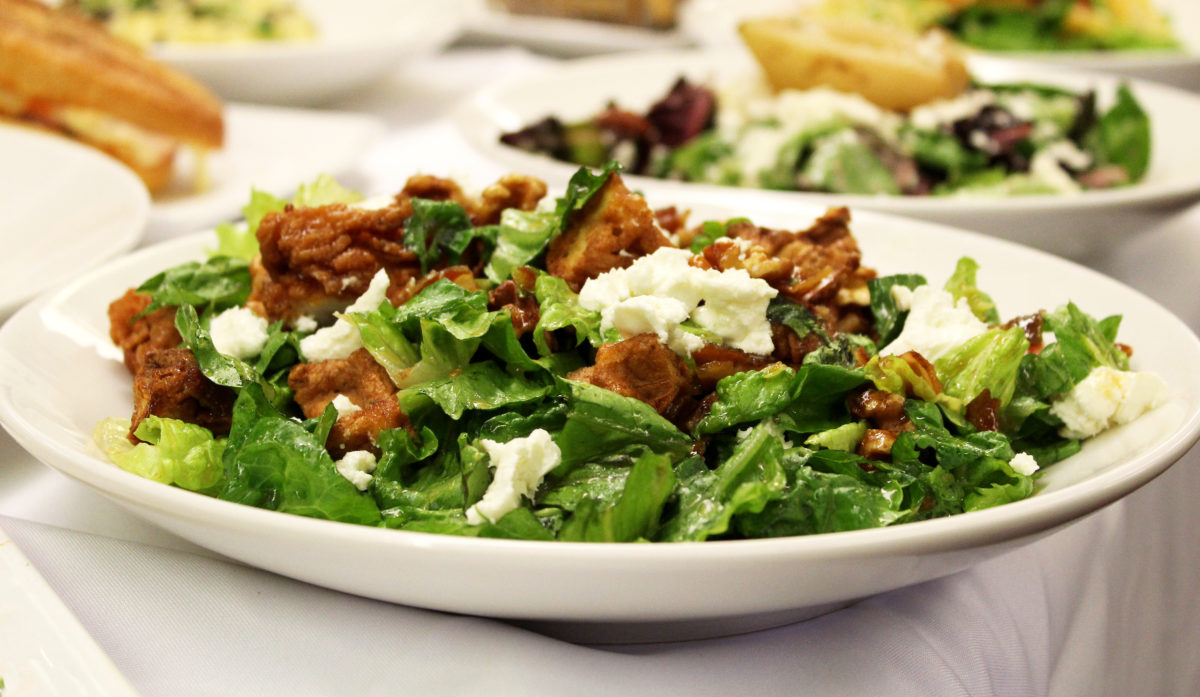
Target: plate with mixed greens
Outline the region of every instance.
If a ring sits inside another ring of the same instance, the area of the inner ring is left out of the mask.
[[[245,210],[248,222],[145,249],[113,262],[24,308],[0,330],[0,422],[36,457],[170,531],[246,563],[342,591],[420,607],[536,622],[606,641],[709,635],[805,618],[866,596],[945,575],[1030,541],[1126,495],[1170,466],[1200,435],[1200,340],[1169,312],[1127,287],[1070,262],[995,239],[916,221],[801,204],[786,211],[714,205],[684,209],[638,195],[611,168],[579,171],[563,191],[526,176],[508,175],[476,196],[437,176],[414,176],[399,193],[367,201],[327,179],[303,187],[291,203],[257,192]]]
[[[1188,0],[1060,0],[1036,3],[1023,3],[994,0],[951,3],[944,0],[747,0],[736,4],[714,0],[694,0],[681,8],[680,32],[701,46],[727,46],[737,42],[736,26],[743,20],[792,12],[882,22],[903,30],[919,32],[935,28],[943,30],[972,50],[991,55],[1032,60],[1063,66],[1111,72],[1191,89],[1200,77],[1200,7]]]
[[[907,113],[884,110],[854,95],[819,89],[771,93],[764,88],[757,65],[742,49],[723,52],[666,52],[578,60],[550,72],[494,86],[466,102],[456,114],[462,134],[489,156],[556,181],[565,181],[579,164],[594,165],[612,158],[625,162],[637,189],[669,191],[679,201],[760,199],[767,206],[805,201],[904,214],[991,233],[1067,256],[1082,255],[1126,234],[1122,224],[1139,210],[1180,204],[1200,196],[1200,174],[1182,144],[1195,141],[1191,124],[1200,116],[1199,97],[1158,85],[980,58],[968,63],[973,84],[959,96],[924,104]]]

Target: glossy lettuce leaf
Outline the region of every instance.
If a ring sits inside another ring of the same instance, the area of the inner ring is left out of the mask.
[[[546,334],[554,332],[557,337],[573,339],[570,344],[558,346],[558,350],[571,349],[586,342],[597,348],[608,339],[617,337],[605,337],[601,330],[601,316],[599,312],[583,308],[578,299],[578,295],[572,291],[563,279],[544,273],[538,276],[535,282],[534,294],[539,304],[539,321],[533,332],[533,340],[539,354],[546,357],[553,352]],[[570,336],[564,336],[568,333],[559,330],[568,330]]]
[[[1126,84],[1118,87],[1116,103],[1101,116],[1094,130],[1085,137],[1085,142],[1095,154],[1098,163],[1121,166],[1133,182],[1139,181],[1149,168],[1151,153],[1151,131],[1149,118]]]
[[[524,211],[517,209],[506,209],[501,215],[500,222],[494,229],[495,248],[484,270],[484,274],[493,282],[499,283],[509,278],[514,269],[529,264],[542,255],[552,239],[560,230],[560,219],[554,212],[538,211]]]
[[[413,198],[411,202],[413,210],[410,216],[404,221],[403,241],[406,248],[416,254],[421,266],[422,273],[426,272],[449,251],[452,264],[455,260],[453,252],[461,253],[466,244],[463,235],[474,236],[474,227],[468,215],[461,205],[453,201],[436,201],[427,199]]]
[[[965,405],[987,390],[992,398],[998,400],[1002,407],[1010,401],[1015,391],[1021,363],[1029,348],[1029,341],[1020,327],[1012,327],[1006,330],[994,328],[974,337],[948,352],[934,363],[937,374],[941,380],[944,393],[959,400]]]
[[[559,390],[567,400],[568,408],[562,429],[553,437],[562,452],[563,467],[633,452],[642,448],[678,459],[691,449],[691,439],[644,402],[586,383],[557,378]]]
[[[975,317],[986,324],[996,324],[1000,322],[999,314],[995,304],[991,297],[979,289],[976,284],[976,277],[979,266],[972,258],[963,257],[958,260],[955,270],[944,286],[944,290],[950,293],[955,299],[965,298],[971,310]]]
[[[190,490],[210,493],[222,485],[224,473],[222,456],[227,443],[222,439],[215,439],[212,433],[203,427],[178,420],[149,415],[140,422],[135,434],[142,442],[134,445],[126,438],[131,424],[128,419],[107,419],[100,422],[95,429],[94,440],[112,462],[125,470],[145,478]]]
[[[769,502],[781,496],[787,481],[782,464],[784,448],[781,428],[770,419],[765,419],[743,433],[738,433],[728,455],[723,458],[714,470],[697,459],[688,460],[676,470],[679,482],[674,512],[664,521],[658,538],[665,541],[700,541],[729,534],[734,516],[762,512]]]
[[[151,295],[152,301],[141,314],[147,314],[161,307],[193,305],[204,315],[244,304],[251,290],[249,266],[245,260],[217,255],[204,262],[187,262],[157,274],[139,285],[136,291]]]
[[[573,511],[558,533],[558,540],[589,542],[630,542],[652,539],[656,533],[665,504],[673,492],[676,480],[670,457],[641,449],[633,454],[631,463],[611,464],[575,468],[557,490],[539,497],[539,505],[552,505],[555,500],[563,500],[565,491],[569,489],[573,499],[564,509]]]

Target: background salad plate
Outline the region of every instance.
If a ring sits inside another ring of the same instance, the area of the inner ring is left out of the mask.
[[[1045,469],[1031,498],[991,509],[886,528],[788,538],[667,544],[562,543],[470,538],[400,531],[318,520],[235,504],[156,483],[108,464],[92,442],[92,428],[103,418],[129,414],[132,400],[129,376],[108,336],[106,305],[150,272],[201,256],[215,241],[209,233],[178,239],[124,257],[25,307],[0,330],[0,421],[20,444],[46,464],[91,487],[143,519],[202,546],[257,567],[336,590],[419,607],[528,622],[545,632],[591,641],[634,641],[713,636],[801,620],[871,595],[950,574],[1037,539],[1134,491],[1172,465],[1200,436],[1200,340],[1170,312],[1122,284],[1070,262],[1000,240],[922,222],[864,213],[852,224],[867,262],[881,273],[922,272],[933,282],[949,277],[960,254],[985,262],[977,280],[1006,317],[1056,307],[1072,298],[1094,315],[1124,314],[1119,339],[1135,344],[1134,369],[1155,371],[1170,381],[1170,401],[1138,420],[1089,440],[1080,453]],[[806,228],[822,207],[799,203],[787,214],[762,212],[753,206],[696,208],[694,220],[745,215],[766,226]]]
[[[226,144],[222,150],[209,153],[205,164],[211,188],[196,192],[192,187],[193,171],[197,164],[187,151],[181,152],[171,188],[155,198],[150,212],[147,237],[151,240],[184,231],[190,233],[222,221],[237,218],[251,188],[282,196],[292,194],[296,181],[308,181],[320,174],[343,175],[349,172],[369,145],[384,132],[384,124],[374,117],[346,112],[298,109],[244,104],[228,104],[226,108]]]
[[[0,228],[0,319],[7,316],[28,299],[134,247],[143,235],[150,208],[150,198],[142,182],[132,172],[104,154],[61,137],[20,126],[0,125]]]
[[[462,29],[466,0],[387,0],[306,0],[297,4],[312,20],[317,35],[312,41],[196,44],[164,43],[151,46],[151,55],[198,78],[228,100],[294,105],[316,105],[357,90],[401,67],[404,62],[434,53],[455,39]]]
[[[1175,206],[1200,198],[1200,165],[1195,156],[1200,140],[1195,125],[1200,122],[1200,95],[1146,82],[1132,81],[1130,86],[1151,120],[1152,150],[1150,168],[1142,181],[1129,187],[1069,194],[1010,196],[921,196],[856,195],[764,190],[669,181],[644,177],[627,177],[638,190],[658,192],[681,203],[722,202],[731,205],[752,201],[755,205],[788,207],[800,203],[817,203],[899,214],[981,231],[1066,256],[1079,257],[1105,247],[1129,233],[1143,211]],[[756,79],[760,69],[744,49],[732,48],[720,51],[668,51],[577,59],[532,77],[515,79],[483,90],[462,103],[454,115],[461,134],[487,156],[520,171],[542,176],[554,183],[565,183],[578,167],[499,143],[499,136],[554,114],[566,122],[590,118],[611,101],[636,112],[642,111],[664,96],[680,75],[715,87],[734,80]],[[1101,105],[1113,96],[1119,83],[1118,78],[1003,60],[976,58],[968,64],[974,76],[984,83],[1037,82],[1081,91],[1096,88]]]
[[[1160,82],[1191,90],[1200,89],[1200,4],[1190,0],[1151,0],[1152,4],[1170,17],[1171,26],[1182,45],[1179,51],[1051,51],[1029,52],[979,52],[991,56],[1040,62],[1060,67],[1101,71]],[[740,0],[736,3],[725,0],[689,0],[680,9],[678,32],[696,45],[707,47],[726,47],[741,43],[736,30],[739,22],[746,19],[783,13],[812,4],[815,0]]]

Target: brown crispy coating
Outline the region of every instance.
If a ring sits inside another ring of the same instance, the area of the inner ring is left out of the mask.
[[[287,209],[265,215],[257,231],[261,258],[251,265],[252,287],[248,305],[272,321],[283,318],[292,321],[305,315],[321,319],[346,306],[366,290],[375,274],[385,268],[394,286],[402,286],[421,273],[417,257],[403,245],[403,224],[413,210],[407,197],[399,197],[393,204],[380,209],[369,210],[340,204]]]
[[[236,396],[232,389],[215,384],[203,375],[193,353],[188,348],[167,348],[146,351],[134,379],[134,411],[131,421],[130,441],[138,442],[133,435],[141,421],[149,415],[177,419],[202,426],[219,435],[227,433],[232,419],[232,409]]]
[[[379,454],[375,439],[382,430],[409,426],[409,421],[400,409],[396,396],[397,390],[384,368],[378,364],[366,349],[358,349],[349,358],[298,364],[292,368],[288,378],[289,387],[294,391],[294,398],[307,418],[317,418],[338,394],[343,395],[362,410],[339,416],[330,433],[326,448],[337,459],[353,450],[367,450]]]
[[[176,308],[172,306],[159,308],[141,317],[136,317],[151,304],[151,295],[136,292],[132,287],[122,297],[109,304],[110,336],[115,345],[123,351],[125,365],[131,374],[136,374],[145,360],[146,354],[151,351],[179,346],[182,339],[174,324]]]
[[[572,214],[566,230],[550,244],[547,254],[547,268],[550,273],[563,279],[577,292],[585,281],[611,269],[629,266],[635,259],[671,243],[656,223],[655,216],[642,196],[632,193],[617,174],[612,174],[604,185],[589,200],[583,209]]]
[[[647,403],[661,415],[670,420],[680,414],[691,404],[694,393],[694,378],[688,366],[674,351],[664,344],[653,334],[640,334],[618,342],[602,346],[597,352],[595,365],[584,367],[567,374],[569,379],[589,383]]]

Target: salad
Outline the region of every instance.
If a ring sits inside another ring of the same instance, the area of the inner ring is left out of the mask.
[[[115,35],[140,46],[163,42],[196,43],[213,43],[308,40],[315,37],[316,31],[312,20],[297,6],[285,0],[66,0],[65,6],[102,23]]]
[[[928,102],[905,113],[883,109],[859,96],[822,87],[773,93],[751,80],[719,92],[681,78],[643,114],[612,103],[591,118],[569,122],[552,115],[499,138],[503,144],[575,164],[595,167],[615,158],[631,173],[659,178],[766,189],[905,196],[1059,194],[1122,186],[1142,180],[1149,166],[1151,145],[1149,118],[1130,89],[1120,86],[1110,107],[1101,107],[1095,94],[1033,84],[974,84],[957,97]]]
[[[555,200],[540,180],[511,174],[472,197],[450,180],[417,175],[394,197],[369,202],[325,177],[301,189],[290,203],[255,191],[241,226],[222,225],[208,257],[160,271],[110,305],[111,335],[133,376],[134,416],[106,418],[94,430],[97,444],[117,466],[157,481],[241,504],[343,522],[431,533],[538,540],[625,542],[699,541],[801,535],[888,526],[998,506],[1033,494],[1039,470],[1080,450],[1080,440],[1137,417],[1163,400],[1164,384],[1156,375],[1129,371],[1130,348],[1116,341],[1120,317],[1094,318],[1075,305],[1004,316],[976,281],[977,264],[963,257],[948,279],[879,274],[864,264],[846,208],[835,208],[798,230],[763,228],[744,218],[693,223],[677,208],[652,209],[611,164],[600,170],[581,169]]]
[[[826,0],[815,9],[826,16],[858,17],[916,31],[939,27],[948,31],[960,41],[973,47],[994,51],[1081,51],[1176,50],[1181,46],[1171,28],[1169,18],[1155,8],[1151,0]]]

